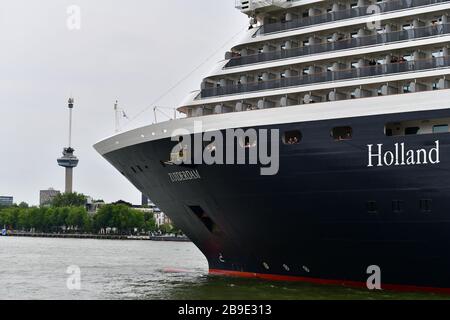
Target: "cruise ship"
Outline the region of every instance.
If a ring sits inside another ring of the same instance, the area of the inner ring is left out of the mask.
[[[369,288],[372,280],[379,283],[375,288],[412,291],[450,292],[450,58],[450,1],[444,0],[283,0],[236,0],[236,8],[249,17],[249,26],[240,42],[224,54],[224,58],[178,108],[185,118],[150,125],[114,135],[96,144],[95,149],[174,221],[206,256],[211,274],[286,281],[299,281]]]

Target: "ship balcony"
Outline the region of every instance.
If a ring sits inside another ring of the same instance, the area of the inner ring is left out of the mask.
[[[285,0],[236,0],[236,8],[240,10],[244,13],[252,12],[259,9],[262,10],[269,11],[271,10],[283,8],[290,4],[293,1]]]
[[[396,42],[413,40],[441,35],[450,34],[450,24],[436,24],[436,25],[386,33],[376,34],[365,36],[334,41],[315,45],[311,45],[289,49],[285,49],[260,53],[244,56],[232,57],[224,68],[229,68],[248,65],[285,59],[296,58],[309,55],[336,51],[376,45],[381,45]]]
[[[401,73],[410,73],[448,67],[450,66],[450,56],[445,55],[440,57],[434,57],[430,59],[420,59],[409,61],[403,61],[380,64],[340,70],[336,71],[330,71],[306,74],[298,76],[289,77],[273,80],[261,81],[245,84],[229,85],[202,89],[200,97],[205,98],[228,95],[287,88],[322,83],[363,78],[389,75]]]
[[[315,25],[333,22],[341,20],[367,16],[384,13],[401,10],[405,10],[417,7],[439,4],[450,2],[450,0],[395,0],[391,1],[376,2],[376,10],[374,5],[359,6],[354,8],[332,11],[326,13],[322,13],[305,17],[300,17],[287,21],[272,23],[267,23],[260,27],[256,34],[266,34],[285,31],[294,29],[298,29]]]

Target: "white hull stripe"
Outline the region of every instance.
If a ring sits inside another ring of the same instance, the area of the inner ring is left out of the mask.
[[[170,138],[174,130],[182,128],[194,132],[194,121],[202,121],[203,132],[207,132],[232,128],[241,128],[292,123],[349,118],[365,116],[374,116],[388,114],[450,109],[450,89],[445,90],[403,94],[381,97],[376,97],[303,105],[292,106],[288,107],[238,112],[175,120],[134,129],[108,138],[96,144],[94,148],[102,155],[116,150],[146,142]]]

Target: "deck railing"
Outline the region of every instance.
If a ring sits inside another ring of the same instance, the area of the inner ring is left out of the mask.
[[[228,68],[252,64],[304,56],[321,53],[355,48],[367,46],[385,44],[393,42],[404,41],[441,35],[450,34],[450,24],[437,24],[429,27],[412,28],[412,29],[372,35],[348,39],[344,39],[333,42],[328,42],[323,44],[313,45],[289,49],[268,52],[245,56],[233,57],[224,67]]]
[[[443,56],[441,57],[434,57],[431,59],[424,59],[367,66],[336,71],[332,71],[310,74],[306,74],[294,77],[289,77],[273,80],[256,82],[244,84],[233,85],[202,89],[201,94],[202,98],[227,95],[267,90],[284,88],[337,81],[387,75],[401,73],[422,71],[450,66],[450,56]]]
[[[374,11],[374,5],[364,6],[336,11],[318,15],[298,18],[294,19],[290,21],[273,23],[266,24],[260,27],[257,34],[264,34],[278,32],[292,29],[296,29],[314,25],[332,22],[341,20],[373,15],[379,13],[383,13],[400,10],[410,9],[416,7],[449,2],[450,0],[393,0],[391,1],[385,1],[376,3],[377,9]]]

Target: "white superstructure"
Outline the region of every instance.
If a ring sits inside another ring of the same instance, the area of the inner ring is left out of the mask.
[[[179,110],[189,117],[199,117],[209,115],[305,105],[317,103],[335,103],[336,101],[444,90],[449,88],[450,61],[449,57],[450,31],[450,0],[393,0],[379,1],[357,0],[331,1],[303,0],[236,0],[236,7],[249,16],[250,26],[245,39],[226,53],[225,60],[218,63],[217,68],[201,83],[201,90],[192,94]]]

